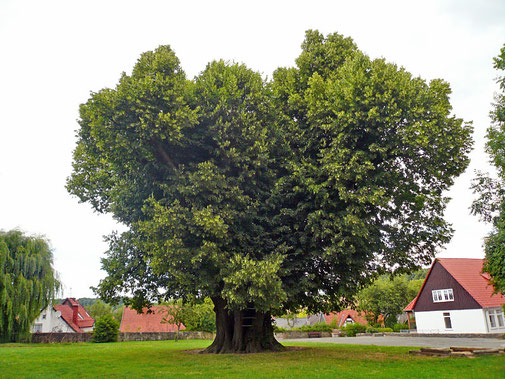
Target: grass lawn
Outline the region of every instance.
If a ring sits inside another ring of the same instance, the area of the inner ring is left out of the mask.
[[[54,344],[50,345],[28,344],[8,344],[0,345],[0,377],[10,378],[21,377],[168,377],[179,377],[296,378],[328,377],[367,378],[505,378],[505,356],[485,356],[472,359],[464,358],[446,358],[411,356],[407,353],[411,347],[390,347],[304,343],[286,343],[286,345],[306,346],[308,349],[278,353],[266,353],[246,355],[215,355],[187,354],[184,350],[203,348],[208,345],[210,341],[194,340],[185,341],[127,342],[104,344]]]

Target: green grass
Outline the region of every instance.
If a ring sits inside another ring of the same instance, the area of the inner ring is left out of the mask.
[[[407,353],[412,347],[388,347],[307,343],[287,343],[286,345],[306,346],[305,350],[244,355],[215,355],[187,354],[185,350],[203,348],[208,345],[210,341],[191,340],[187,341],[128,342],[104,344],[63,344],[41,345],[16,344],[0,345],[0,377],[10,378],[23,377],[37,378],[72,377],[183,377],[292,378],[336,377],[357,378],[505,378],[505,356],[485,356],[472,359],[464,358],[444,358],[411,356]]]

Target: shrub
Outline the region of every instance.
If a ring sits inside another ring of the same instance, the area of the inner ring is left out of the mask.
[[[276,333],[283,333],[287,331],[288,331],[288,329],[281,327],[278,326],[274,324],[273,326],[275,334]]]
[[[344,327],[342,327],[342,329],[346,334],[347,336],[351,337],[355,337],[357,333],[362,333],[366,332],[367,327],[364,325],[357,323],[351,323],[353,324],[348,324]]]
[[[378,331],[384,333],[392,333],[393,331],[393,329],[391,328],[382,328]]]
[[[329,325],[325,323],[321,322],[322,323],[317,323],[313,325],[304,325],[296,328],[290,329],[292,330],[308,332],[331,332],[333,328]]]
[[[119,330],[119,323],[115,320],[111,314],[107,314],[99,319],[95,324],[92,341],[96,343],[117,342],[118,338]]]
[[[406,323],[396,323],[395,325],[394,323],[393,330],[395,332],[400,332],[400,330],[404,329],[408,329],[408,324]]]
[[[374,334],[379,332],[380,330],[377,328],[369,326],[369,327],[366,328],[366,333],[370,333]]]
[[[298,327],[290,329],[287,329],[282,327],[278,327],[278,326],[274,324],[274,332],[277,333],[281,333],[289,331],[293,331],[314,332],[331,332],[331,331],[336,328],[332,328],[332,326],[327,324],[323,322],[319,323],[317,323],[313,325],[305,325]]]

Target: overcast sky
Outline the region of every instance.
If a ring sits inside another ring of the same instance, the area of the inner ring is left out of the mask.
[[[482,241],[489,228],[470,215],[468,209],[473,198],[469,185],[475,169],[489,170],[483,147],[494,92],[497,87],[491,61],[505,42],[505,0],[404,1],[224,1],[44,1],[0,0],[0,230],[18,228],[30,234],[43,234],[49,239],[54,250],[54,263],[64,285],[64,296],[94,296],[89,287],[106,275],[100,269],[100,259],[106,249],[102,236],[119,227],[110,216],[97,214],[66,192],[64,185],[70,173],[79,105],[88,99],[90,92],[115,86],[122,71],[130,72],[140,53],[170,43],[190,79],[198,74],[209,61],[220,58],[241,62],[269,77],[278,66],[293,66],[307,29],[317,29],[325,34],[336,32],[352,37],[360,49],[373,58],[383,57],[426,79],[443,78],[451,84],[454,113],[466,121],[473,121],[475,145],[470,167],[456,182],[449,195],[453,198],[445,215],[455,229],[454,238],[440,257],[483,257]]]

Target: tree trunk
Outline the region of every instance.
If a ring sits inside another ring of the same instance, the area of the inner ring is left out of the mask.
[[[214,342],[203,352],[216,354],[227,353],[252,353],[266,351],[280,351],[285,348],[275,339],[272,325],[270,312],[264,312],[256,311],[252,306],[246,309],[239,311],[229,312],[226,308],[226,301],[221,298],[217,297],[212,299],[216,316],[216,336]]]

